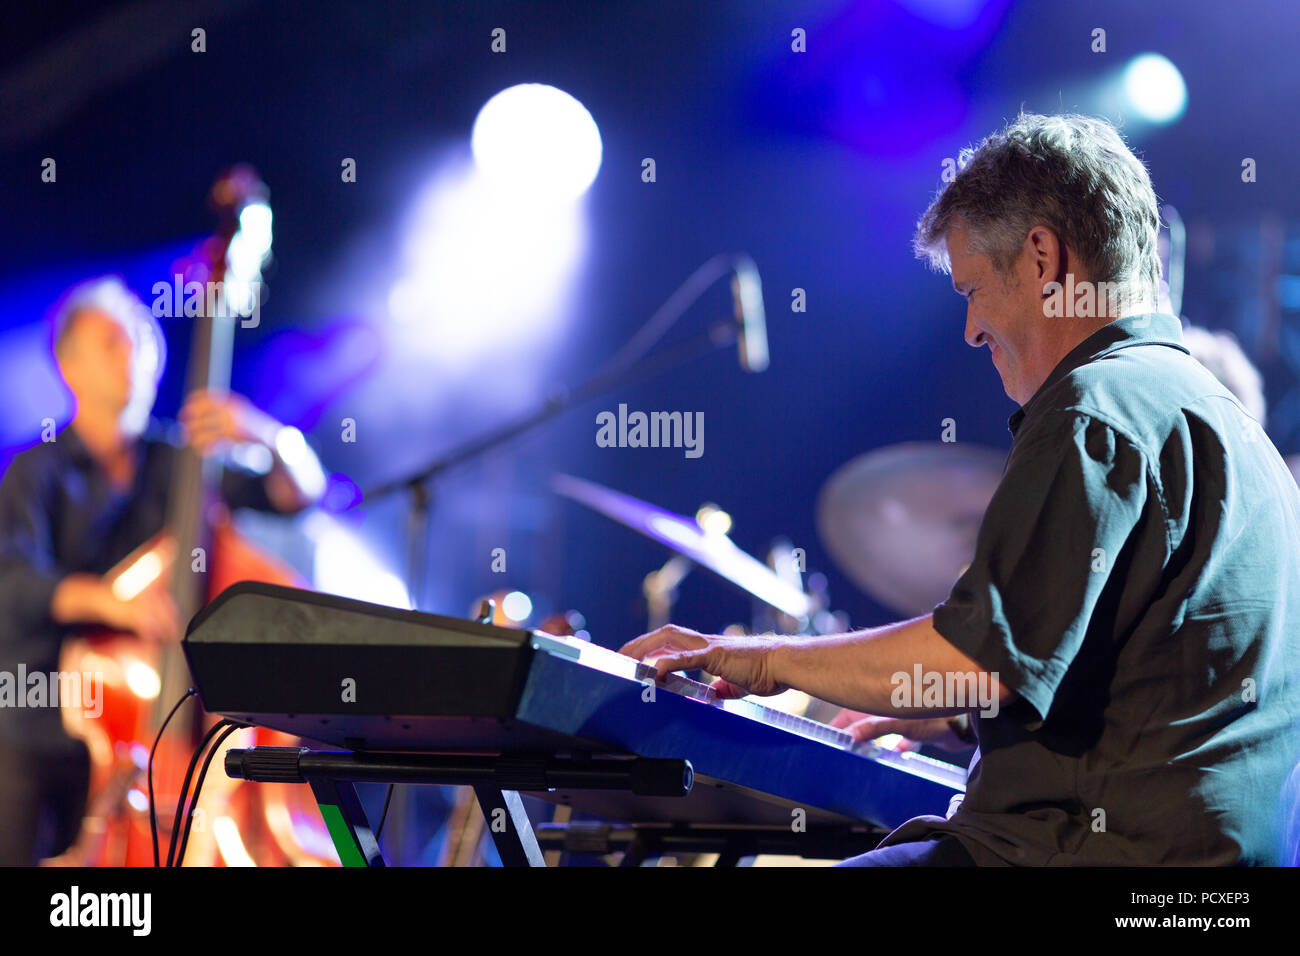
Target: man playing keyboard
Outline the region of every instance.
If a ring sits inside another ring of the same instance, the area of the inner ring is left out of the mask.
[[[845,862],[856,865],[1269,865],[1290,856],[1281,790],[1300,753],[1300,491],[1275,447],[1237,399],[1187,353],[1176,316],[1158,313],[1157,201],[1147,171],[1109,124],[1085,117],[1023,115],[962,157],[961,169],[921,217],[915,242],[917,253],[947,272],[968,304],[964,337],[971,347],[987,346],[1007,394],[1021,406],[1008,421],[1014,439],[1002,478],[980,526],[974,560],[931,614],[910,621],[825,637],[715,636],[669,625],[631,641],[620,650],[639,659],[656,654],[659,673],[702,667],[725,696],[771,695],[791,687],[864,714],[913,721],[911,737],[932,738],[956,729],[947,719],[968,713],[977,742],[964,800],[945,817],[917,816],[888,835],[877,849]],[[929,686],[988,688],[987,700],[913,693],[914,674]],[[858,734],[889,732],[897,725],[867,722]]]

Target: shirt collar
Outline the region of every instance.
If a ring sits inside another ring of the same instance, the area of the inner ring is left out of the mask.
[[[96,460],[75,429],[69,424],[57,433],[56,443],[71,462],[82,466],[96,466]],[[160,427],[155,420],[150,419],[148,425],[138,441],[132,444],[138,467],[146,443],[152,440],[160,440]]]
[[[1183,342],[1181,322],[1177,316],[1160,313],[1148,313],[1114,320],[1086,338],[1062,359],[1030,399],[1009,417],[1008,426],[1014,436],[1025,418],[1034,408],[1048,389],[1076,368],[1127,347],[1141,345],[1160,345],[1172,347],[1191,354]]]
[[[56,442],[64,451],[71,461],[80,464],[90,464],[94,461],[93,457],[75,429],[70,424],[57,434]]]

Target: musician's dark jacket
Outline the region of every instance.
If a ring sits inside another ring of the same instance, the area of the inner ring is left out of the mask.
[[[156,423],[136,445],[136,472],[131,488],[123,493],[114,488],[72,428],[64,428],[49,442],[38,444],[15,456],[0,483],[0,681],[7,673],[11,687],[21,669],[27,675],[56,671],[62,640],[71,630],[53,622],[49,605],[57,584],[65,575],[80,572],[102,575],[163,527],[176,448]],[[58,749],[66,741],[58,708],[17,706],[0,698],[0,746],[19,747],[25,750]],[[221,495],[230,506],[272,510],[261,475],[229,466],[222,474]]]
[[[980,864],[1274,864],[1295,855],[1295,769],[1300,758],[1300,489],[1277,450],[1241,404],[1185,350],[1177,318],[1155,314],[1120,319],[1096,332],[1065,357],[1009,424],[1014,437],[1002,479],[979,529],[976,557],[932,617],[936,631],[1019,694],[1013,705],[975,720],[979,741],[963,803],[946,819],[926,816],[907,822],[885,840],[891,844],[951,831]]]

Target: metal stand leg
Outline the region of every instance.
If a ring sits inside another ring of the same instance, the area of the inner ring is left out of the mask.
[[[367,820],[352,782],[323,777],[309,777],[308,781],[343,866],[382,867],[386,865],[376,839]]]
[[[227,751],[224,764],[228,777],[252,781],[309,783],[342,862],[346,866],[385,866],[383,857],[355,792],[354,782],[434,784],[472,786],[504,866],[546,866],[544,857],[518,792],[577,789],[625,791],[644,796],[683,797],[693,789],[694,773],[687,760],[614,757],[598,760],[542,753],[483,754],[314,752],[302,747],[259,747]]]
[[[503,865],[507,867],[542,867],[546,865],[539,845],[518,793],[512,790],[502,790],[490,785],[474,785],[475,793]]]

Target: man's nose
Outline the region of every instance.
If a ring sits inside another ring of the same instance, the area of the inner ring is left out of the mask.
[[[965,341],[972,347],[979,348],[985,343],[985,333],[974,323],[972,319],[968,316],[965,328]]]

